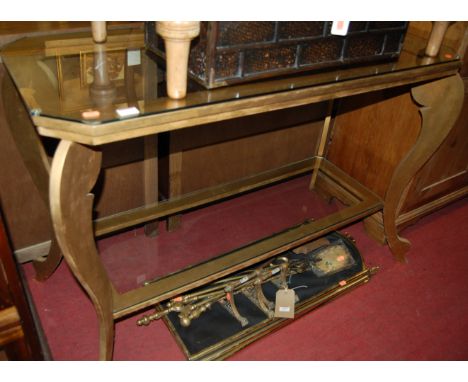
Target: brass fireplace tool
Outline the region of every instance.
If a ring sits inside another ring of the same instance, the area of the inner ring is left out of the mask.
[[[283,256],[278,256],[255,268],[246,270],[239,273],[217,281],[207,286],[171,299],[164,305],[158,305],[154,313],[146,316],[137,321],[137,326],[148,325],[153,321],[157,320],[173,312],[177,312],[181,326],[186,327],[190,326],[191,322],[209,309],[215,303],[219,303],[224,308],[244,327],[248,325],[249,321],[239,313],[236,303],[236,296],[241,293],[269,317],[273,319],[275,304],[266,298],[262,289],[262,284],[270,282],[280,289],[288,289],[288,277],[308,271],[313,271],[317,277],[328,275],[335,273],[353,265],[355,262],[344,244],[331,244],[327,241],[320,240],[293,250],[296,255],[303,255],[290,258]]]

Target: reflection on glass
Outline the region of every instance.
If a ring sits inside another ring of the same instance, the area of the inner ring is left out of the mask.
[[[322,218],[334,212],[340,211],[345,207],[336,202],[328,203],[317,194],[309,190],[310,174],[286,182],[199,209],[183,213],[181,227],[171,232],[166,231],[164,221],[160,221],[158,236],[154,238],[146,237],[143,228],[135,228],[121,234],[98,240],[99,252],[111,279],[119,292],[124,292],[142,285],[146,282],[206,261],[280,232],[290,227],[299,225],[305,222]]]
[[[138,103],[142,115],[162,113],[174,110],[268,94],[296,90],[302,88],[379,75],[391,72],[407,70],[426,65],[436,65],[457,59],[456,55],[444,48],[440,52],[439,57],[429,60],[417,54],[424,51],[424,41],[408,42],[397,61],[335,70],[312,71],[296,75],[210,90],[204,89],[193,81],[189,81],[187,97],[181,102],[172,102],[166,96],[162,82],[164,75],[158,67],[157,60],[154,55],[144,49],[143,32],[138,30],[120,30],[109,33],[112,38],[102,45],[102,53],[95,52],[91,38],[87,35],[75,35],[30,38],[14,42],[2,51],[2,57],[15,82],[20,89],[29,88],[31,78],[37,77],[42,79],[43,84],[36,86],[35,104],[26,100],[30,109],[40,107],[42,115],[70,120],[82,121],[81,113],[93,105],[93,92],[83,88],[89,86],[83,72],[90,54],[100,54],[106,52],[109,71],[116,73],[108,63],[122,64],[122,71],[118,73],[120,77],[109,77],[110,81],[116,84],[116,98],[113,102],[116,107],[127,107]],[[49,75],[57,70],[59,93],[50,94],[50,86],[45,83],[44,63],[47,64]],[[140,50],[141,64],[136,64],[128,59],[128,51]],[[104,113],[98,121],[109,122],[119,118],[114,114]],[[159,98],[147,97],[149,86],[156,87]],[[29,66],[30,76],[24,77],[24,65]],[[67,107],[67,100],[73,100],[74,108]],[[57,62],[58,69],[52,67],[51,62]],[[97,82],[107,80],[101,77]]]
[[[87,115],[95,116],[99,118],[101,114],[106,115],[113,113],[113,107],[112,107],[117,95],[116,85],[110,81],[106,48],[99,44],[95,44],[94,48],[93,63],[93,81],[89,87],[89,91],[90,97],[94,105],[98,107],[102,112],[98,112],[97,109],[93,115],[93,111],[89,111]],[[85,117],[85,119],[87,114],[83,113]]]

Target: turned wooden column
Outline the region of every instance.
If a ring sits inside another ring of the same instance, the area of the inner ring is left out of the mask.
[[[175,99],[180,99],[186,97],[187,79],[187,71],[190,46],[190,41],[198,35],[200,31],[200,22],[196,21],[158,21],[156,24],[156,32],[164,39],[166,56],[167,78],[167,92],[169,97]]]
[[[433,23],[433,27],[425,51],[425,55],[431,57],[436,57],[439,53],[440,48],[442,43],[447,29],[450,23],[446,21],[437,21]]]
[[[93,59],[94,68],[93,72],[94,76],[93,81],[89,88],[90,97],[96,106],[102,109],[101,111],[113,115],[115,111],[113,107],[113,104],[116,98],[117,90],[114,83],[110,81],[108,69],[107,54],[105,45],[101,44],[94,44],[94,54]]]
[[[97,43],[102,43],[106,41],[107,37],[106,21],[92,21],[91,24],[92,31],[93,41]]]

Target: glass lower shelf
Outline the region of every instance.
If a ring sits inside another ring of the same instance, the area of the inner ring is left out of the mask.
[[[126,292],[120,295],[115,304],[114,317],[118,318],[145,308],[149,307],[195,288],[202,286],[251,266],[267,260],[279,254],[299,246],[307,242],[321,237],[380,211],[384,207],[381,199],[334,165],[326,160],[322,160],[318,163],[315,187],[344,203],[344,208],[329,215],[316,219],[306,220],[301,223],[256,241],[181,270],[155,279],[146,281],[144,286]]]

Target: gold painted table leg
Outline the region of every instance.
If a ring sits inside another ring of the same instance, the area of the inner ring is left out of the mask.
[[[409,241],[399,236],[396,225],[396,221],[404,201],[406,193],[415,174],[427,161],[442,143],[455,123],[461,111],[464,95],[463,81],[459,75],[455,75],[417,86],[412,89],[412,95],[415,102],[420,105],[420,112],[422,119],[421,131],[416,143],[403,160],[399,164],[394,173],[385,197],[384,210],[384,229],[387,242],[395,258],[402,262],[406,261],[405,254],[409,249],[410,245]]]
[[[310,190],[314,189],[317,179],[319,169],[325,154],[327,142],[329,138],[330,127],[332,119],[332,116],[334,101],[332,100],[328,102],[327,114],[325,118],[321,133],[320,141],[315,154],[316,159],[314,165],[314,170],[313,170],[309,186]]]
[[[156,203],[158,202],[158,135],[144,137],[144,160],[143,164],[144,168],[144,191],[145,203],[146,205]],[[145,235],[149,237],[155,237],[158,233],[158,220],[144,224],[144,229]]]
[[[50,179],[50,206],[53,224],[57,239],[63,254],[71,270],[94,304],[98,316],[100,336],[100,360],[112,360],[114,331],[113,308],[117,294],[98,255],[94,237],[92,214],[94,194],[89,193],[96,182],[101,166],[101,153],[85,146],[67,141],[61,141],[57,149],[52,163]]]
[[[183,139],[178,131],[170,132],[169,155],[169,198],[171,199],[182,195],[182,176],[183,154]],[[166,229],[170,232],[179,229],[182,223],[181,222],[182,214],[178,214],[167,217],[166,224]]]
[[[40,259],[33,260],[33,264],[36,274],[35,278],[39,281],[44,281],[48,279],[54,272],[60,263],[63,257],[59,246],[55,238],[53,238],[51,242],[51,246],[47,257]]]

